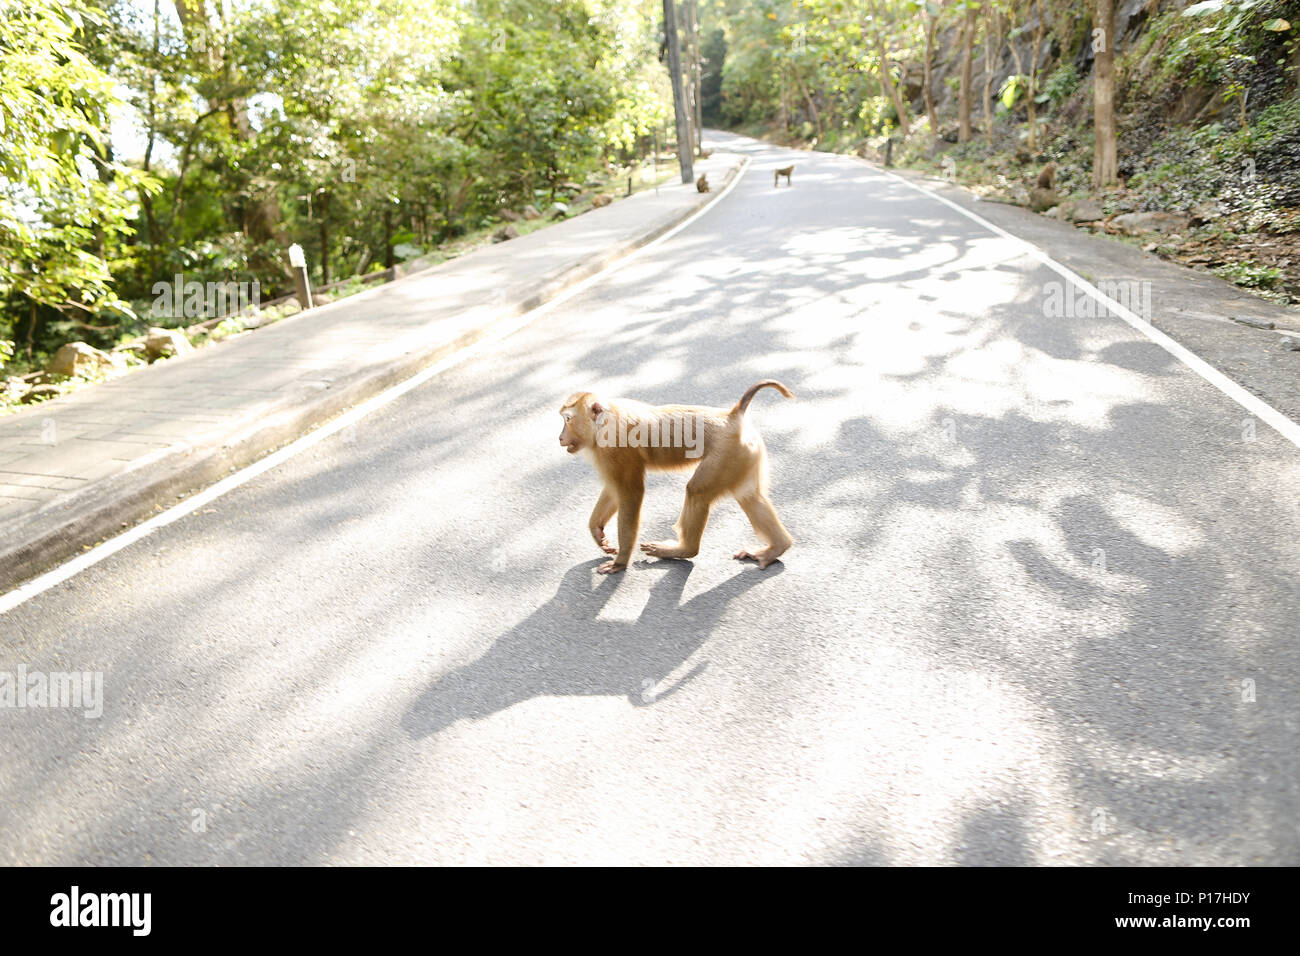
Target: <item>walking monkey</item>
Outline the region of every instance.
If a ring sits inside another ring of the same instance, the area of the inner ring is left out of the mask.
[[[787,186],[792,185],[791,176],[794,166],[792,163],[791,165],[774,171],[774,187],[779,184],[779,177],[784,176],[787,180]]]
[[[756,428],[746,421],[746,412],[754,395],[763,388],[774,388],[787,398],[795,397],[789,389],[778,381],[766,380],[752,385],[731,409],[682,405],[651,406],[637,401],[602,402],[590,391],[571,395],[559,409],[564,423],[558,441],[572,454],[583,453],[591,459],[605,484],[589,520],[589,530],[598,547],[614,558],[597,569],[602,575],[624,571],[630,561],[638,536],[646,470],[696,469],[687,485],[685,503],[675,527],[677,539],[642,544],[642,552],[657,558],[686,559],[698,555],[701,537],[714,500],[726,493],[733,495],[749,519],[762,544],[757,549],[736,551],[734,559],[753,559],[764,569],[775,561],[794,543],[768,497],[767,450]],[[618,547],[611,546],[605,534],[605,525],[618,513]]]

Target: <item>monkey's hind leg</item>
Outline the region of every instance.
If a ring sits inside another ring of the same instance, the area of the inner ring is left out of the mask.
[[[793,539],[781,522],[769,498],[762,491],[752,490],[745,494],[737,494],[736,499],[752,524],[756,533],[765,546],[752,551],[742,549],[732,556],[738,560],[756,560],[762,570],[777,560],[793,543]]]
[[[698,471],[688,484],[682,512],[675,526],[678,539],[642,544],[642,550],[650,556],[668,559],[688,559],[698,554],[703,531],[708,520],[712,503],[718,493],[707,480],[701,481]]]

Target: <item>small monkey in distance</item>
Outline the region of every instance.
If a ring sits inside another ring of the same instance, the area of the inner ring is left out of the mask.
[[[792,185],[791,176],[795,164],[790,164],[792,165],[774,171],[774,187],[779,184],[779,177],[784,176],[787,180],[787,186]]]
[[[767,449],[757,429],[746,421],[746,412],[754,395],[763,388],[773,388],[789,399],[794,394],[780,382],[765,380],[751,386],[731,409],[682,405],[653,406],[630,400],[604,402],[588,391],[571,395],[559,409],[564,423],[558,441],[572,454],[583,453],[591,459],[604,484],[589,521],[589,530],[598,547],[614,558],[597,569],[602,575],[624,571],[631,559],[639,529],[646,470],[695,469],[687,485],[685,503],[675,527],[677,539],[643,544],[644,553],[659,558],[687,559],[698,555],[701,537],[714,500],[726,493],[733,495],[749,519],[762,543],[755,551],[739,550],[732,557],[755,560],[764,569],[776,560],[794,543],[768,497]],[[609,544],[604,528],[617,512],[618,518],[618,547]]]
[[[705,174],[703,174],[696,180],[697,191],[701,193],[705,193],[710,191],[709,183]]]
[[[1055,162],[1049,162],[1040,172],[1037,178],[1036,183],[1039,188],[1046,189],[1053,189],[1054,177],[1058,167]]]

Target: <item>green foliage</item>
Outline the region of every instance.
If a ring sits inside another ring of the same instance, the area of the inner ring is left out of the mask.
[[[1241,286],[1262,289],[1271,289],[1278,284],[1282,274],[1280,268],[1263,266],[1253,261],[1246,261],[1216,267],[1213,271],[1220,276]]]
[[[1081,82],[1081,78],[1077,70],[1072,63],[1063,63],[1043,81],[1040,91],[1036,97],[1037,103],[1044,103],[1059,104],[1074,94]]]
[[[133,309],[149,306],[152,284],[181,272],[187,281],[258,281],[268,299],[290,291],[283,257],[290,242],[302,244],[318,281],[385,266],[405,243],[419,255],[446,239],[485,226],[502,206],[519,204],[641,148],[671,113],[667,76],[657,60],[657,7],[609,0],[337,0],[313,5],[291,0],[231,0],[227,3],[120,0],[0,0],[0,332],[18,340],[29,362],[73,336],[104,346],[143,328]],[[125,114],[142,138],[128,165],[109,142]]]
[[[1233,99],[1241,97],[1246,87],[1243,77],[1257,61],[1259,53],[1276,48],[1278,35],[1290,29],[1285,19],[1267,16],[1275,5],[1268,0],[1204,0],[1181,10],[1172,10],[1162,15],[1149,30],[1154,38],[1162,35],[1178,37],[1169,46],[1164,57],[1161,75],[1167,79],[1175,77],[1205,86],[1229,84],[1228,97]]]
[[[127,309],[114,293],[110,265],[121,238],[128,233],[133,202],[128,189],[153,189],[155,184],[112,160],[106,138],[110,110],[115,104],[111,79],[85,57],[78,40],[102,22],[97,12],[77,0],[27,0],[19,7],[6,6],[0,22],[0,297],[24,309],[44,306],[91,316],[104,309]]]

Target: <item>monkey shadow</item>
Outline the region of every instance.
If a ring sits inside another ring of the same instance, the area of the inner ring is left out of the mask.
[[[445,675],[425,689],[402,718],[402,728],[417,739],[436,734],[462,719],[481,719],[535,697],[570,696],[624,696],[635,706],[648,706],[677,691],[704,670],[703,662],[664,686],[707,640],[731,601],[783,570],[779,562],[762,571],[749,565],[714,588],[682,604],[681,597],[694,566],[690,561],[639,562],[639,573],[661,573],[636,621],[596,619],[620,586],[619,577],[600,577],[593,585],[591,572],[608,558],[601,558],[572,567],[564,576],[554,597],[502,636],[477,660]]]

